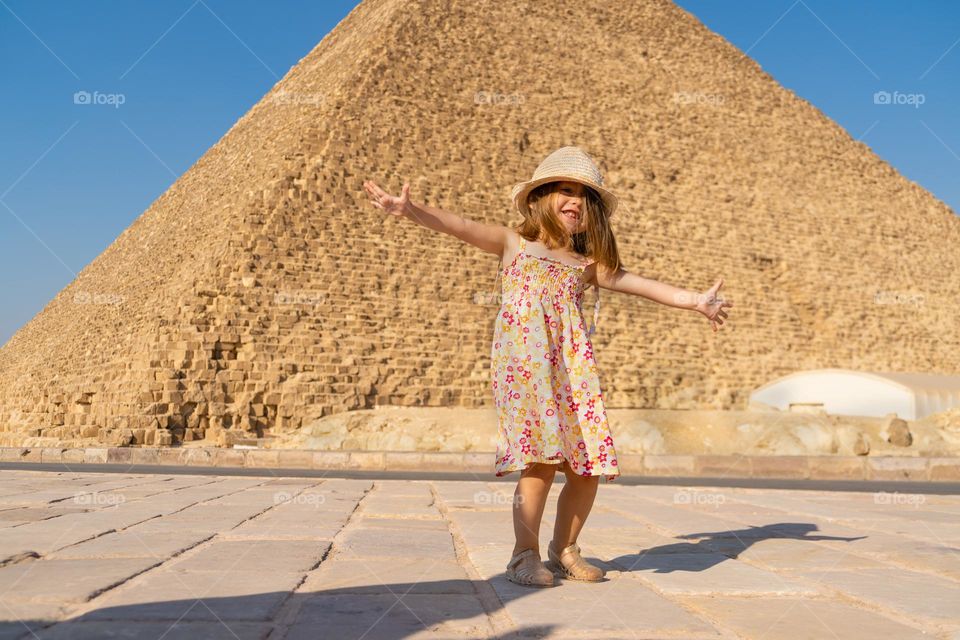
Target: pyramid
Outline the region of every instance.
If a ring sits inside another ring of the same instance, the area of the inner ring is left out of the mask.
[[[722,276],[722,293],[736,303],[725,326],[714,334],[705,318],[628,295],[605,292],[595,351],[609,408],[744,408],[751,388],[798,369],[836,367],[878,371],[958,372],[960,330],[949,314],[960,295],[960,221],[948,207],[902,175],[806,101],[784,88],[742,52],[668,0],[475,2],[364,0],[45,308],[0,348],[0,444],[83,441],[155,445],[294,430],[330,414],[385,405],[491,407],[489,352],[495,313],[497,256],[371,207],[361,185],[371,178],[395,194],[408,179],[413,198],[485,223],[518,224],[509,199],[510,185],[529,176],[540,159],[558,146],[577,144],[595,156],[622,205],[612,222],[626,269],[647,277],[703,292]]]

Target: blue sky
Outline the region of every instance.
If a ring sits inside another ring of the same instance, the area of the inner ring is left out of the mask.
[[[0,273],[0,345],[6,341],[95,258],[349,12],[357,2],[334,0],[166,0],[162,2],[0,0],[0,72],[5,100],[0,101]],[[960,108],[960,3],[944,0],[681,0],[677,3],[749,55],[782,84],[809,101],[904,174],[960,212]],[[74,104],[76,92],[88,92],[92,104]],[[889,92],[891,104],[875,104],[877,91]]]

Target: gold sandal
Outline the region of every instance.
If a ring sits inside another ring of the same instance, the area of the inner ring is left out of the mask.
[[[527,549],[512,557],[506,568],[506,577],[509,581],[526,586],[547,587],[556,586],[555,575],[545,567],[537,552],[532,549]]]
[[[594,582],[603,581],[605,570],[588,562],[581,557],[579,544],[574,543],[565,548],[558,554],[554,550],[552,541],[548,545],[548,561],[546,565],[555,575],[575,580]]]

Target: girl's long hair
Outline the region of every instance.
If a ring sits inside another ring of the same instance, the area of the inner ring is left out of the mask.
[[[585,230],[570,236],[554,212],[559,192],[557,187],[559,180],[542,184],[532,190],[528,197],[531,212],[515,230],[529,241],[542,240],[549,249],[569,248],[582,255],[591,258],[611,271],[617,271],[622,265],[613,232],[609,224],[609,211],[597,192],[584,184],[585,196],[582,201],[581,211],[585,222]]]

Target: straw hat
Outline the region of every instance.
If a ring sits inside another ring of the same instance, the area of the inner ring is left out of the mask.
[[[618,205],[618,198],[610,191],[603,187],[603,177],[598,167],[586,152],[575,146],[566,146],[558,149],[547,156],[535,170],[531,179],[514,185],[511,195],[515,205],[522,215],[529,215],[526,199],[532,190],[544,183],[561,180],[567,180],[577,182],[595,190],[606,204],[611,216]]]

